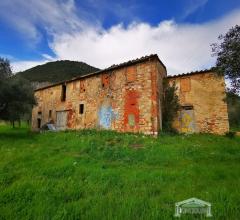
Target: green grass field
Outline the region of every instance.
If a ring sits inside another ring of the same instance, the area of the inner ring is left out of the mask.
[[[174,219],[174,203],[192,197],[208,201],[212,204],[213,219],[240,219],[240,137],[231,138],[211,135],[162,135],[157,138],[147,137],[142,135],[122,134],[111,132],[84,131],[36,134],[32,133],[26,128],[19,128],[13,129],[4,125],[0,125],[0,219],[97,219],[135,219]],[[196,219],[193,215],[183,218]]]

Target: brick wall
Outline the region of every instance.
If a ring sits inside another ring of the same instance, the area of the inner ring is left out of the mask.
[[[170,78],[169,79],[170,83],[175,82],[178,88],[178,95],[180,99],[180,103],[182,107],[175,119],[173,124],[176,129],[181,132],[188,132],[188,128],[191,132],[191,128],[195,132],[206,132],[210,133],[223,134],[229,130],[228,116],[227,109],[227,104],[224,100],[226,96],[225,91],[225,87],[224,78],[218,76],[212,72],[205,72],[207,73],[202,73]]]

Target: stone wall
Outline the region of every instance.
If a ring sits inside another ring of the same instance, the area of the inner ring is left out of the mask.
[[[205,132],[210,133],[223,134],[229,130],[228,116],[227,109],[227,103],[224,101],[226,97],[225,91],[225,87],[224,78],[218,76],[212,72],[204,72],[206,73],[193,74],[173,77],[169,77],[170,84],[171,83],[175,82],[178,89],[177,93],[180,99],[180,103],[182,107],[175,119],[173,125],[178,131],[183,132]]]
[[[32,126],[33,130],[38,130],[40,126],[50,121],[56,124],[62,129],[109,129],[124,132],[138,132],[156,135],[162,127],[162,112],[163,80],[166,76],[166,69],[156,55],[137,60],[128,62],[100,72],[72,80],[67,81],[63,84],[57,84],[36,90],[35,95],[39,104],[33,108],[32,115]],[[171,84],[175,82],[178,88],[178,95],[180,99],[181,109],[176,116],[173,125],[179,132],[205,132],[223,134],[229,130],[227,107],[225,100],[225,89],[224,78],[216,76],[214,72],[206,72],[187,74],[181,76],[167,77]],[[66,87],[66,97],[65,101],[61,100],[64,87]],[[59,125],[59,117],[65,120],[60,120],[64,125]]]
[[[161,117],[159,114],[159,104],[158,100],[162,93],[161,81],[164,75],[166,75],[166,71],[160,63],[158,59],[150,59],[134,64],[125,66],[84,77],[72,81],[66,82],[66,100],[61,102],[62,88],[61,84],[38,90],[35,93],[38,103],[34,108],[32,112],[32,126],[33,130],[38,130],[38,120],[41,120],[41,126],[51,120],[55,123],[57,122],[57,112],[66,111],[67,117],[67,122],[66,129],[72,129],[97,128],[116,130],[122,132],[141,132],[147,134],[156,134],[161,126]],[[83,108],[83,113],[80,112],[81,104]]]

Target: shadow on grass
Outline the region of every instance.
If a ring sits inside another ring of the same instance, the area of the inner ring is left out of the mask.
[[[0,140],[9,139],[15,140],[20,139],[35,139],[38,134],[31,131],[30,128],[26,127],[14,128],[4,125],[6,126],[0,126]]]

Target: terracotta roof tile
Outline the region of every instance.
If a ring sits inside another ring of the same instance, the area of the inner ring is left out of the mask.
[[[202,70],[189,72],[187,73],[183,73],[175,75],[170,75],[166,77],[168,78],[173,78],[186,76],[198,74],[201,74],[209,72],[214,72],[215,70],[214,66],[213,68]]]
[[[102,70],[97,71],[92,73],[80,76],[75,77],[69,80],[67,80],[51,84],[47,86],[42,87],[34,90],[36,91],[41,90],[47,88],[61,84],[73,81],[78,79],[83,78],[90,76],[95,75],[108,71],[113,70],[118,68],[127,66],[138,63],[143,62],[149,59],[154,59],[154,58],[158,59],[158,60],[163,66],[166,69],[165,65],[162,62],[159,58],[157,54],[150,54],[152,55],[145,56],[125,62],[119,64],[115,64],[109,67]]]

